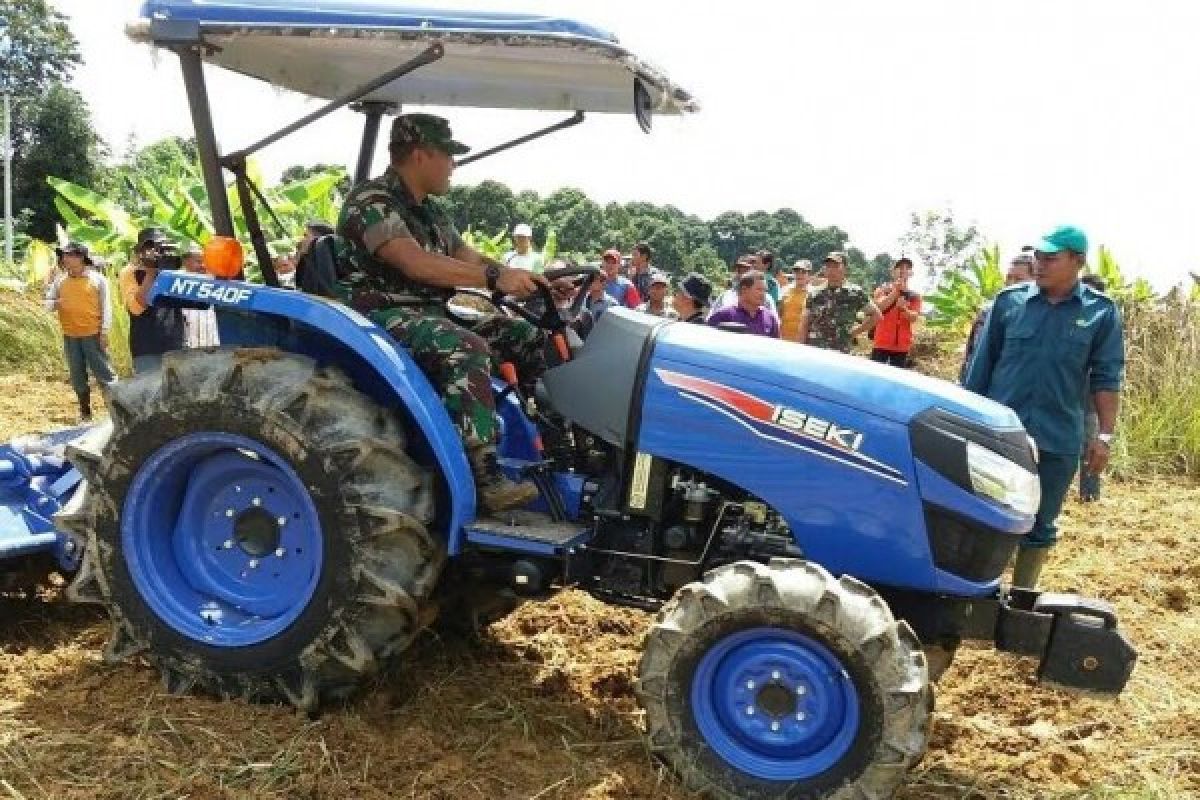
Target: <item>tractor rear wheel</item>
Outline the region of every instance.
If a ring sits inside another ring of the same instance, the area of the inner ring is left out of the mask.
[[[426,528],[434,516],[431,476],[406,455],[403,431],[396,417],[354,389],[346,377],[307,358],[271,349],[170,352],[158,370],[115,385],[109,405],[113,419],[74,446],[69,455],[87,480],[84,498],[58,521],[62,527],[87,536],[86,559],[68,594],[75,600],[103,603],[113,619],[113,634],[105,655],[111,661],[141,653],[158,668],[169,691],[203,690],[227,697],[287,701],[311,713],[325,700],[347,695],[387,657],[404,649],[430,620],[431,597],[445,560],[445,548]]]
[[[648,634],[640,667],[638,694],[645,710],[649,746],[674,769],[689,789],[713,798],[889,797],[924,752],[928,737],[931,694],[921,644],[905,622],[895,620],[885,602],[872,589],[848,576],[837,580],[820,566],[800,560],[773,559],[768,566],[747,560],[718,568],[680,590],[662,610]]]

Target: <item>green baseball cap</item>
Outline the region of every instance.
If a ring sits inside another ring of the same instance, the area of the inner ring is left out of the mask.
[[[453,135],[448,121],[440,116],[422,113],[412,113],[398,116],[393,120],[390,136],[390,142],[431,147],[442,151],[449,155],[460,155],[470,152],[469,147],[453,139]]]
[[[1086,255],[1088,248],[1088,241],[1085,233],[1077,227],[1071,226],[1060,226],[1045,235],[1035,247],[1036,251],[1049,254],[1056,253],[1066,250]]]

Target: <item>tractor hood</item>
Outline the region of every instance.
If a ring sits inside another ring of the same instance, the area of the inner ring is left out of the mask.
[[[550,16],[484,11],[474,12],[412,7],[383,2],[288,0],[150,0],[142,6],[141,19],[126,27],[130,38],[168,48],[201,39],[207,62],[315,97],[333,99],[411,59],[436,41],[444,46],[444,57],[372,92],[364,101],[417,105],[624,113],[634,112],[636,83],[639,103],[657,114],[679,114],[699,108],[689,93],[671,83],[664,73],[622,47],[613,34],[577,21]]]
[[[743,377],[906,424],[919,413],[937,407],[994,429],[1009,430],[1022,428],[1018,417],[1011,409],[947,382],[910,371],[876,363],[867,359],[764,337],[726,332],[698,325],[676,324],[663,327],[655,349],[656,358],[725,373],[733,377]]]

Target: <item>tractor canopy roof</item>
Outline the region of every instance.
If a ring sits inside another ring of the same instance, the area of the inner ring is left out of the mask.
[[[664,115],[699,110],[694,98],[660,71],[621,46],[613,34],[577,21],[549,16],[483,11],[452,11],[404,6],[378,0],[374,2],[294,0],[150,0],[142,6],[141,18],[126,28],[131,39],[169,48],[198,37],[204,44],[207,62],[312,96],[331,100],[407,61],[437,41],[445,47],[444,57],[373,91],[364,101],[427,105],[541,110],[628,113],[635,110],[635,89],[649,109]]]

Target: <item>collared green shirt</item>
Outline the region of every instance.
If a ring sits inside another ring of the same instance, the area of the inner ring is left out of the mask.
[[[968,367],[963,386],[1014,409],[1043,452],[1078,455],[1083,449],[1084,415],[1080,397],[1102,391],[1120,391],[1124,362],[1122,323],[1116,304],[1107,296],[1079,282],[1062,302],[1050,303],[1034,282],[1010,287],[997,296]]]

